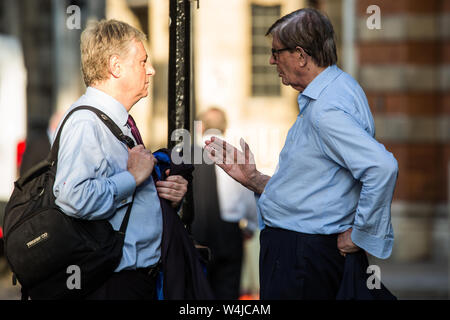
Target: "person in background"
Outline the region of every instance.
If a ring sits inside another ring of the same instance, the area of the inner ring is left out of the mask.
[[[257,225],[257,218],[256,203],[252,192],[241,185],[216,166],[204,163],[195,165],[193,187],[195,217],[191,226],[191,230],[195,240],[211,249],[212,259],[208,267],[208,277],[216,299],[223,300],[238,299],[240,294],[241,273],[243,257],[243,241],[252,237]],[[225,112],[216,107],[211,107],[198,116],[202,123],[202,132],[203,138],[207,138],[208,131],[214,130],[218,133],[224,135],[227,128],[227,120]]]

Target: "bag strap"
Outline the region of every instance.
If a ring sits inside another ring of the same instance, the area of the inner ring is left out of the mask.
[[[49,157],[49,161],[52,162],[57,160],[59,150],[59,146],[60,136],[64,125],[73,112],[84,109],[89,110],[95,113],[98,117],[110,130],[116,137],[119,140],[126,144],[131,150],[135,145],[134,141],[129,137],[125,135],[119,127],[115,124],[113,120],[103,112],[98,109],[91,106],[79,106],[70,111],[66,116],[61,124],[54,142],[52,146],[51,151]]]
[[[48,158],[50,163],[55,163],[57,160],[59,149],[59,145],[60,137],[63,127],[70,115],[76,111],[81,110],[89,110],[95,113],[98,117],[110,130],[116,137],[119,140],[127,145],[131,150],[135,145],[134,141],[129,137],[125,135],[122,131],[115,123],[112,119],[103,112],[96,108],[89,106],[84,105],[75,108],[68,113],[61,124],[54,142],[52,146],[51,151]],[[131,211],[134,201],[136,189],[133,194],[132,200],[128,206],[126,213],[122,221],[119,231],[120,234],[125,235]]]
[[[118,232],[124,236],[125,235],[129,219],[131,213],[132,205],[133,205],[136,192],[136,190],[133,194],[132,200],[130,204],[127,209],[126,213],[122,221],[120,228]]]

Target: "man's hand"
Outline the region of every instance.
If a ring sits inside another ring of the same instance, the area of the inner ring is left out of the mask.
[[[360,250],[360,248],[353,243],[351,239],[351,237],[352,227],[344,232],[338,235],[337,242],[337,246],[339,250],[341,255],[345,256],[348,253],[352,253],[356,252]]]
[[[179,204],[183,198],[187,191],[188,183],[183,177],[179,175],[169,176],[170,171],[169,169],[165,172],[168,177],[165,181],[156,181],[156,188],[159,196],[170,201],[172,206],[172,207],[176,208]]]
[[[129,150],[128,148],[129,154],[127,165],[127,169],[134,177],[136,182],[136,186],[138,186],[144,181],[148,178],[153,170],[154,166],[157,162],[157,160],[150,151],[146,149],[143,145],[138,145]]]
[[[241,138],[240,142],[242,151],[240,151],[235,147],[228,143],[216,137],[211,137],[211,139],[206,141],[205,149],[209,158],[212,160],[231,177],[249,189],[257,193],[262,193],[262,192],[270,177],[260,173],[256,168],[254,156],[246,142]]]

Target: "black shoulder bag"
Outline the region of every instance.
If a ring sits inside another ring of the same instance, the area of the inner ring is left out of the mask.
[[[134,198],[128,207],[119,231],[115,231],[107,220],[89,220],[73,218],[63,213],[55,203],[53,188],[57,167],[57,161],[61,131],[66,121],[73,112],[84,108],[95,113],[120,141],[124,142],[131,149],[134,145],[133,140],[123,134],[119,127],[105,114],[99,110],[89,106],[80,106],[69,112],[61,125],[51,150],[47,159],[37,164],[16,181],[12,195],[5,209],[4,228],[5,255],[12,271],[22,286],[23,296],[28,296],[32,299],[73,299],[82,298],[102,284],[114,271],[121,259],[125,234]]]

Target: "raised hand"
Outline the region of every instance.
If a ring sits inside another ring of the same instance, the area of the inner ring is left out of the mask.
[[[209,158],[217,165],[221,168],[231,177],[249,189],[257,193],[261,193],[270,177],[261,174],[256,168],[254,156],[246,142],[242,138],[240,139],[241,151],[232,145],[221,139],[216,137],[211,137],[210,140],[205,141],[205,150]]]

